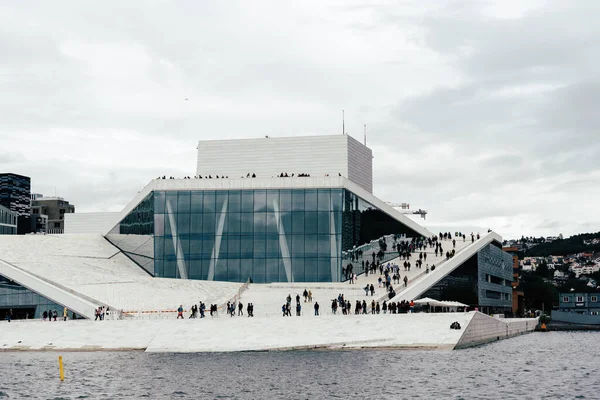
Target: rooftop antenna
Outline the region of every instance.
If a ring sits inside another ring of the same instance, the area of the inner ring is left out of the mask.
[[[344,110],[342,110],[343,128],[343,135],[345,135],[345,117]]]
[[[364,126],[364,144],[366,147],[367,141],[366,125],[366,123]]]

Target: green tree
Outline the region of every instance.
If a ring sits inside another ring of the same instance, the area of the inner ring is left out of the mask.
[[[550,310],[558,300],[558,292],[556,288],[542,276],[536,273],[524,272],[521,277],[520,286],[524,292],[527,309],[539,309]]]
[[[535,271],[535,274],[539,275],[540,277],[548,279],[551,278],[552,273],[549,269],[547,264],[546,261],[542,261],[537,267]]]

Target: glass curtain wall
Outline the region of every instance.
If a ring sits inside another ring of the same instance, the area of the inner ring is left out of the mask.
[[[406,234],[412,237],[417,235],[401,223],[346,189],[319,189],[211,190],[193,191],[155,191],[144,199],[107,237],[113,243],[138,264],[157,277],[229,281],[278,282],[333,282],[342,280],[342,269],[349,261],[357,264],[353,272],[360,272],[361,259],[347,260],[351,250],[366,244],[364,257],[371,257],[372,252],[381,248],[377,240],[385,236]]]
[[[380,254],[379,262],[386,262],[398,256],[397,252],[392,251],[392,243],[401,237],[418,237],[422,236],[368,202],[348,190],[344,190],[342,221],[342,266],[347,267],[352,264],[352,273],[363,273],[366,260],[371,263],[375,260],[374,254]]]
[[[274,190],[190,191],[154,191],[154,274],[159,277],[232,281],[274,282],[339,281],[340,277],[342,189],[278,189]]]
[[[12,281],[1,275],[0,276],[0,321],[4,321],[7,312],[12,309],[13,315],[13,319],[29,319],[42,318],[43,311],[52,311],[56,310],[58,315],[57,320],[62,320],[64,307]],[[68,319],[80,318],[84,318],[75,314],[70,310],[68,310]]]
[[[121,249],[125,254],[139,265],[151,275],[154,275],[154,193],[151,193],[138,204],[106,237],[114,245]]]

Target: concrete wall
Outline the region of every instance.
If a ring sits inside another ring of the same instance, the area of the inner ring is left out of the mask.
[[[455,347],[457,349],[475,346],[494,341],[530,332],[534,330],[538,322],[536,318],[518,319],[502,319],[494,318],[478,312],[476,312],[468,326],[466,327],[462,336]]]
[[[119,216],[119,212],[94,212],[90,213],[75,213],[65,214],[65,223],[64,234],[98,233],[102,234],[113,227],[115,223],[115,219]]]
[[[328,175],[335,176],[341,174],[358,184],[366,190],[372,193],[372,151],[347,135],[329,135],[327,136],[290,137],[229,140],[200,141],[198,145],[197,174],[204,176],[209,175],[213,177],[225,175],[232,179],[255,173],[258,178],[271,178],[283,173],[293,174],[306,173],[315,177]]]

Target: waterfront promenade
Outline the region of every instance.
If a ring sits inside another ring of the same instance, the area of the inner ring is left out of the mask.
[[[214,318],[176,320],[172,319],[140,320],[43,322],[36,320],[3,323],[0,332],[0,349],[18,351],[82,351],[141,350],[149,352],[220,352],[313,349],[317,348],[340,349],[383,348],[448,350],[476,345],[533,331],[537,323],[537,319],[498,319],[476,312],[463,313],[370,315],[352,316],[330,315],[315,317],[231,317],[224,315]],[[452,322],[459,322],[461,330],[449,329]]]

